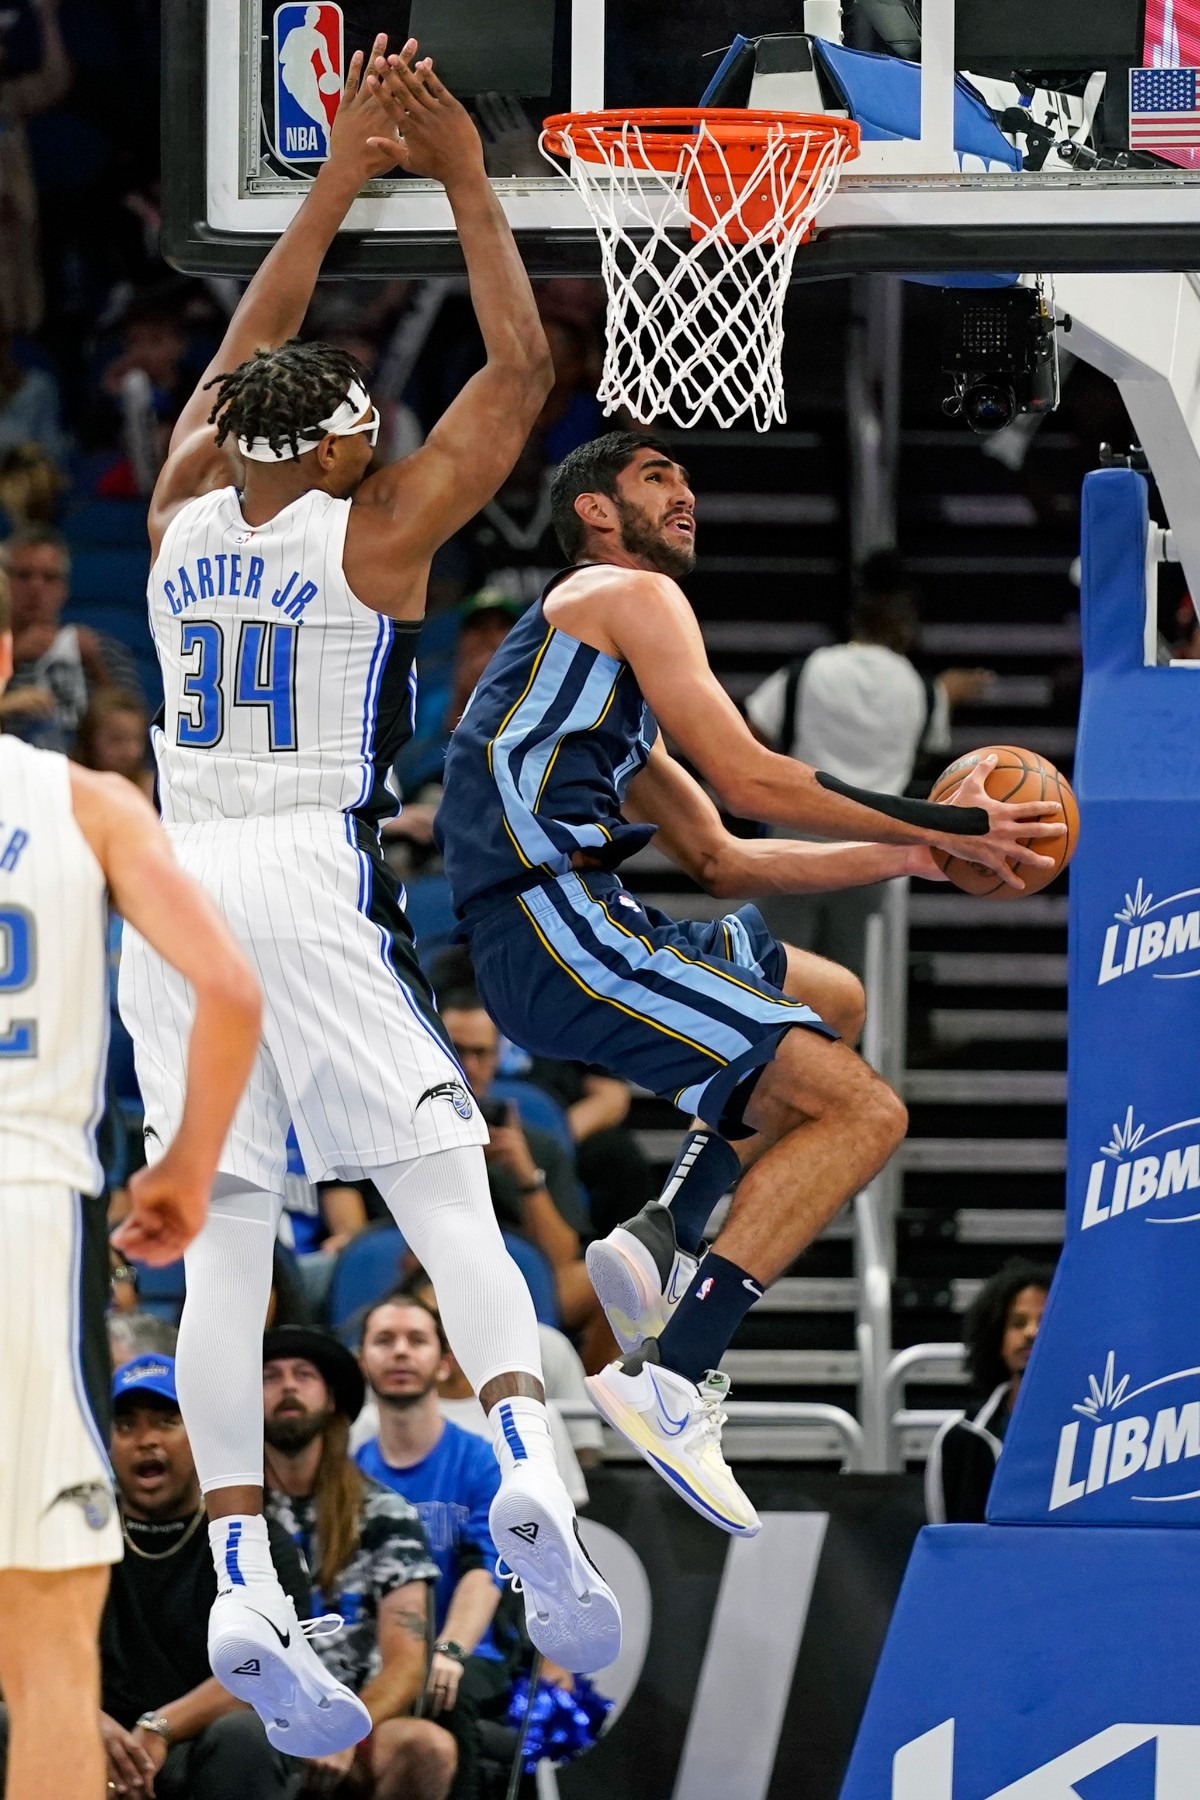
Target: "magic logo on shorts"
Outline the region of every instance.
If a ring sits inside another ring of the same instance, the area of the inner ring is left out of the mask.
[[[1124,905],[1112,915],[1116,922],[1105,930],[1097,986],[1105,985],[1138,971],[1149,969],[1152,977],[1161,980],[1184,980],[1200,976],[1200,888],[1193,888],[1156,899],[1140,877],[1133,892],[1124,894]]]
[[[1090,1165],[1080,1229],[1085,1231],[1136,1212],[1147,1224],[1169,1226],[1200,1221],[1200,1118],[1196,1115],[1150,1132],[1144,1123],[1135,1123],[1133,1106],[1128,1106],[1122,1123],[1114,1123],[1111,1142],[1101,1147],[1099,1158]]]
[[[341,7],[332,0],[319,0],[316,4],[290,3],[279,6],[274,15],[275,151],[283,160],[306,163],[327,160],[329,153],[329,134],[343,85],[343,17]]]
[[[1131,1482],[1128,1499],[1145,1507],[1147,1524],[1169,1522],[1170,1515],[1159,1515],[1158,1508],[1200,1498],[1200,1366],[1166,1373],[1134,1387],[1129,1373],[1118,1377],[1116,1352],[1109,1351],[1102,1374],[1087,1376],[1087,1395],[1071,1409],[1078,1417],[1061,1427],[1048,1509],[1049,1513],[1074,1505],[1089,1494]]]

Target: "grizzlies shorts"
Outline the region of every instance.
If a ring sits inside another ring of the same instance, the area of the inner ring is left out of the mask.
[[[612,874],[570,874],[506,899],[467,923],[478,986],[489,1011],[507,1037],[534,1055],[595,1063],[697,1115],[729,1137],[747,1134],[741,1116],[757,1076],[789,1029],[801,1025],[837,1037],[816,1012],[782,993],[787,953],[768,931],[758,909],[749,905],[716,921],[677,921],[640,903]]]

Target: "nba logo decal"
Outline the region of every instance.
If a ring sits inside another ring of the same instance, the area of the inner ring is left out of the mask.
[[[286,161],[313,162],[325,160],[329,154],[329,132],[343,86],[343,19],[341,7],[329,0],[318,3],[291,3],[278,6],[274,18],[275,98],[275,152]]]

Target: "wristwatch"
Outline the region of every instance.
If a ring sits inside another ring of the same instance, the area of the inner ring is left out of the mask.
[[[546,1182],[546,1174],[543,1168],[535,1168],[532,1179],[518,1188],[518,1194],[523,1197],[530,1195],[545,1188]]]
[[[435,1653],[446,1656],[462,1665],[465,1661],[466,1653],[460,1645],[452,1640],[444,1640],[435,1644],[434,1649]]]
[[[147,1711],[136,1720],[136,1727],[161,1737],[169,1750],[173,1741],[173,1734],[167,1717],[162,1712]]]

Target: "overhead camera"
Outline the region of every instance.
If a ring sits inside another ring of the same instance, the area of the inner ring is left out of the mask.
[[[1022,413],[1044,414],[1054,410],[1059,400],[1058,350],[1054,319],[1041,286],[942,290],[942,372],[952,375],[953,391],[942,403],[946,416],[960,417],[980,436],[1002,431]]]

